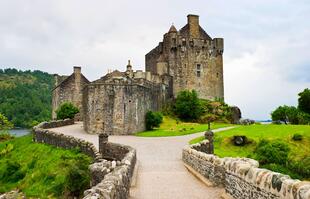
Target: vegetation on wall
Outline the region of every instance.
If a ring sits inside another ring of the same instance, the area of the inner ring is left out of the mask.
[[[70,102],[64,102],[64,103],[60,105],[56,111],[55,110],[57,117],[57,119],[61,120],[62,119],[73,119],[76,114],[79,113],[79,109]]]
[[[14,189],[19,189],[29,198],[69,198],[78,197],[82,195],[85,189],[89,188],[90,175],[89,173],[88,166],[91,162],[91,158],[85,155],[80,153],[78,149],[74,150],[66,150],[47,145],[32,142],[32,136],[30,135],[21,137],[5,142],[0,142],[0,193],[8,192]]]
[[[50,120],[51,116],[51,91],[54,84],[53,81],[53,76],[47,73],[39,71],[22,71],[14,69],[0,69],[0,112],[6,116],[14,125],[16,127],[25,127],[27,128],[33,126],[42,121]]]

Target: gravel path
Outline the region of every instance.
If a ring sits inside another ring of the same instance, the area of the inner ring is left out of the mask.
[[[120,136],[109,136],[109,141],[128,145],[136,148],[138,161],[138,173],[135,185],[130,189],[130,198],[133,199],[215,199],[219,198],[223,190],[219,188],[212,187],[208,187],[192,175],[184,166],[181,159],[182,149],[191,139],[203,135],[203,132],[189,135],[172,137],[152,137]],[[98,136],[85,133],[82,126],[82,123],[76,123],[78,124],[52,129],[53,131],[81,138],[91,142],[98,148]],[[216,130],[213,131],[215,132],[226,130],[234,127],[229,127]]]

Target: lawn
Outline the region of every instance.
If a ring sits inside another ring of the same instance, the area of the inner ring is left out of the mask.
[[[253,152],[256,148],[259,141],[263,139],[271,141],[272,140],[280,140],[288,144],[290,151],[288,155],[289,160],[286,165],[272,164],[260,164],[261,167],[269,169],[278,172],[290,175],[293,178],[304,180],[310,180],[310,167],[309,163],[310,159],[310,125],[262,125],[240,126],[236,128],[221,132],[215,133],[214,142],[215,154],[221,157],[249,157],[257,160],[257,154]],[[252,142],[244,146],[235,146],[232,141],[232,137],[235,135],[242,135],[246,136]],[[292,138],[295,133],[302,135],[302,140],[298,141],[294,141]],[[190,141],[190,145],[201,141],[205,138],[203,137],[198,137]]]
[[[290,148],[291,148],[290,157],[296,160],[302,158],[306,155],[310,155],[310,125],[275,125],[271,124],[269,125],[258,125],[244,126],[240,126],[236,128],[216,133],[214,139],[215,154],[221,157],[247,157],[252,156],[257,143],[262,139],[269,139],[267,140],[279,139],[289,144]],[[253,141],[253,143],[242,147],[233,145],[231,138],[235,135],[244,135]],[[301,141],[293,141],[292,136],[296,133],[303,135],[304,139]],[[196,143],[203,140],[205,137],[199,137],[190,141],[190,144]]]
[[[206,124],[193,123],[185,122],[178,121],[170,117],[165,116],[163,119],[163,123],[160,126],[160,127],[153,130],[149,131],[140,132],[135,134],[136,136],[147,137],[161,137],[174,136],[178,136],[196,133],[205,131],[208,129],[208,125]],[[211,126],[212,129],[215,129],[224,127],[231,126],[231,124],[217,123],[212,123]]]
[[[11,191],[13,189],[19,189],[29,198],[65,198],[73,193],[80,192],[73,187],[80,187],[87,188],[89,185],[89,175],[88,166],[92,160],[91,158],[81,153],[77,150],[66,150],[47,145],[32,142],[32,135],[28,135],[3,142],[0,142],[0,193]]]

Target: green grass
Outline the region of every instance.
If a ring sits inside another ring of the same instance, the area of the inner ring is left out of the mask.
[[[306,155],[310,155],[310,125],[275,125],[271,124],[269,125],[259,125],[243,126],[239,126],[236,128],[216,133],[214,139],[215,154],[221,157],[251,157],[255,148],[257,143],[262,139],[272,140],[279,139],[289,144],[290,149],[291,147],[290,157],[296,160],[302,158]],[[233,145],[232,138],[235,135],[244,135],[254,142],[242,147]],[[301,134],[303,136],[303,140],[299,141],[293,141],[292,138],[295,133]],[[190,141],[190,145],[201,141],[205,138],[203,137],[198,137]]]
[[[68,176],[73,171],[78,171],[84,173],[84,177],[76,180],[80,181],[87,180],[89,184],[89,178],[88,165],[92,162],[91,158],[75,150],[66,150],[47,145],[32,142],[32,135],[28,135],[4,142],[0,142],[0,193],[10,191],[17,188],[27,195],[27,197],[44,198],[65,198],[70,193],[72,193],[72,182]]]
[[[290,175],[291,177],[296,178],[303,180],[309,180],[309,170],[309,166],[307,166],[310,156],[310,125],[271,125],[261,125],[241,126],[225,131],[215,133],[214,142],[215,154],[221,157],[248,157],[256,159],[257,157],[254,151],[259,141],[263,139],[272,140],[281,140],[286,143],[287,143],[290,149],[289,156],[288,167],[284,165],[273,164],[261,165],[261,167],[267,168],[274,171],[279,172]],[[252,142],[244,146],[235,146],[232,141],[233,135],[242,135],[246,136]],[[292,138],[294,134],[301,134],[304,139],[295,142]],[[205,139],[202,137],[198,137],[188,142],[191,144],[197,143]],[[293,167],[292,165],[298,165]]]
[[[163,122],[160,126],[160,127],[150,131],[147,131],[136,133],[136,136],[147,137],[161,137],[174,136],[178,136],[196,133],[205,131],[208,129],[208,125],[206,124],[193,123],[185,122],[178,121],[170,117],[164,116],[163,121]],[[231,126],[231,124],[216,123],[212,123],[211,126],[212,129],[215,129],[224,127]]]

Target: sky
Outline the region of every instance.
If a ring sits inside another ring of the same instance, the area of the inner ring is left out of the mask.
[[[129,58],[134,69],[144,69],[144,55],[156,46],[173,23],[178,30],[186,24],[188,14],[196,14],[200,16],[200,24],[211,37],[224,37],[224,80],[225,100],[228,104],[240,106],[243,118],[260,119],[269,119],[271,111],[280,105],[297,105],[297,94],[310,85],[310,0],[304,0],[204,0],[158,0],[154,1],[138,0],[120,0],[116,1],[96,0],[26,0],[0,0],[0,68],[14,67],[23,70],[41,70],[49,73],[72,74],[72,66],[82,66],[82,73],[91,80],[95,80],[106,74],[109,69],[124,70]]]

